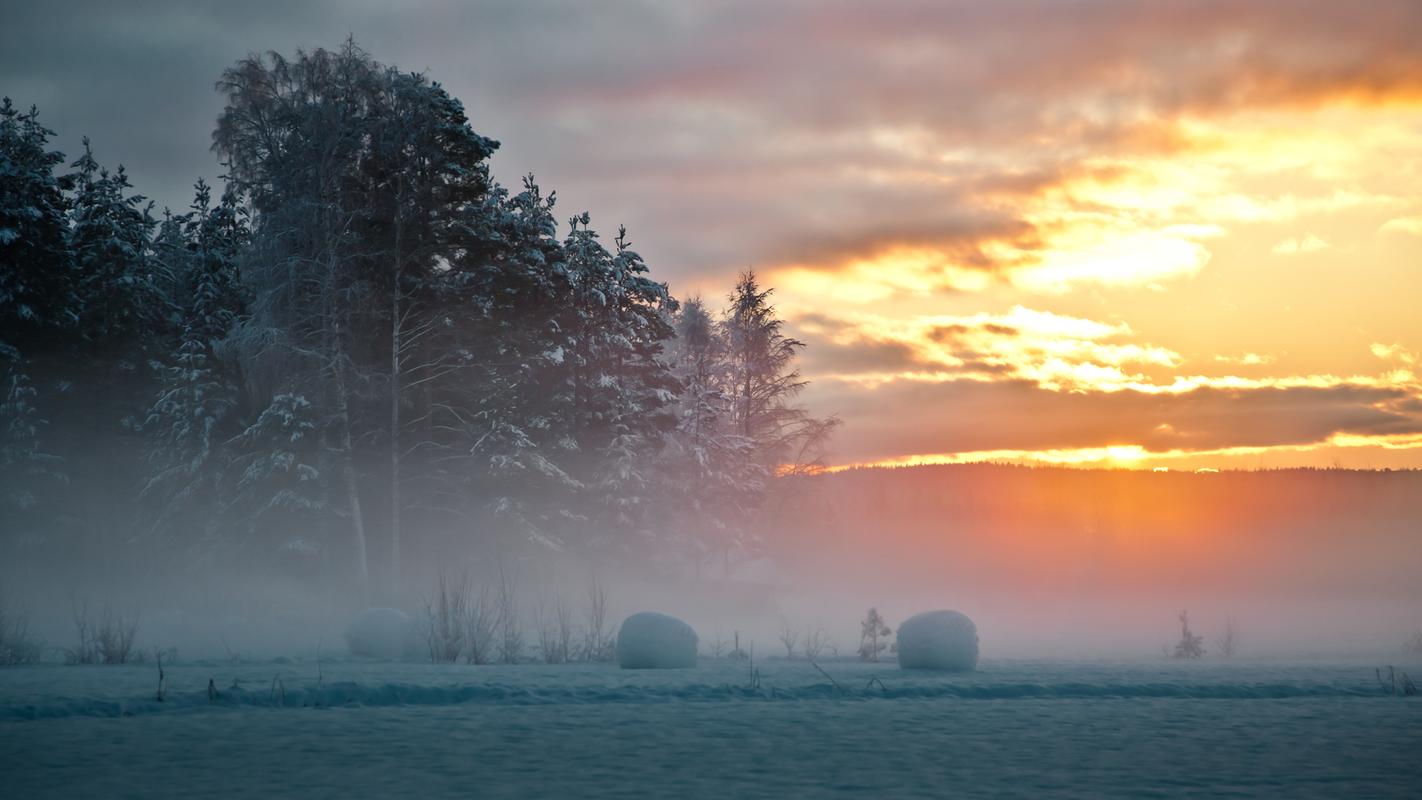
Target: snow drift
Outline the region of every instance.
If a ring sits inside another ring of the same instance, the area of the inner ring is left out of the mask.
[[[352,655],[395,660],[400,659],[414,650],[414,630],[409,617],[402,611],[391,608],[372,608],[358,614],[346,631],[345,635],[349,650]]]
[[[697,665],[698,636],[690,626],[677,618],[655,612],[642,612],[627,617],[622,624],[617,641],[617,655],[620,666],[625,669],[652,669],[691,668]]]
[[[899,664],[903,669],[927,669],[965,671],[975,671],[979,653],[979,641],[975,625],[965,614],[950,610],[938,610],[915,615],[900,625],[897,638]]]

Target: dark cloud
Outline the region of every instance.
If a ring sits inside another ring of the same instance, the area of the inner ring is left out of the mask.
[[[1206,2],[824,3],[820,2],[410,3],[257,0],[240,3],[55,1],[7,4],[0,30],[0,66],[5,91],[22,104],[36,103],[70,153],[87,133],[106,162],[126,162],[139,188],[166,205],[184,206],[192,179],[220,172],[207,144],[221,102],[211,86],[223,68],[249,52],[335,45],[350,34],[382,61],[429,72],[465,101],[477,129],[504,142],[494,169],[507,182],[530,170],[558,191],[568,212],[589,208],[604,227],[627,222],[643,253],[665,277],[678,278],[771,263],[834,263],[893,244],[934,245],[959,267],[1004,268],[984,253],[990,241],[1032,251],[1039,234],[1009,202],[1080,174],[1090,154],[1178,148],[1172,118],[1181,112],[1210,113],[1261,104],[1309,105],[1344,96],[1364,102],[1422,91],[1422,4],[1407,0],[1348,5],[1331,2]],[[907,149],[884,145],[875,131],[911,132],[918,138]],[[947,163],[933,154],[962,151],[965,158]]]

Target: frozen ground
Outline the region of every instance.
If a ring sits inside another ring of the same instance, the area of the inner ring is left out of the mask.
[[[1377,686],[1371,661],[1052,662],[985,660],[973,675],[904,674],[892,664],[824,663],[838,686],[804,662],[764,662],[758,691],[741,664],[703,661],[698,670],[629,672],[611,666],[479,667],[336,661],[311,661],[249,663],[191,662],[167,668],[168,700],[157,703],[155,666],[0,669],[0,797],[347,797],[362,796],[780,798],[826,797],[1062,796],[1415,797],[1422,780],[1422,697],[1387,696]],[[1422,663],[1389,660],[1419,678]],[[209,678],[219,697],[208,700]]]

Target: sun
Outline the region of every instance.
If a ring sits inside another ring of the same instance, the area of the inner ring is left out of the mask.
[[[1138,445],[1110,445],[1105,448],[1107,460],[1114,462],[1126,464],[1133,464],[1145,458],[1148,454],[1144,448]]]

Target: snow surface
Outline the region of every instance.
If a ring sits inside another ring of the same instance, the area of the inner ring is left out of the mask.
[[[1390,696],[1377,685],[1373,668],[1385,658],[1416,677],[1422,661],[1389,655],[1354,661],[1063,662],[985,659],[976,673],[901,672],[892,664],[822,661],[823,675],[804,661],[759,661],[760,689],[752,689],[746,664],[706,660],[695,670],[629,672],[610,665],[496,666],[439,665],[344,659],[166,663],[168,697],[157,703],[155,666],[0,668],[0,797],[650,797],[707,798],[1155,796],[1312,797],[1413,797],[1422,772],[1416,749],[1422,729],[1422,697]],[[209,679],[219,694],[208,700]]]
[[[616,647],[619,664],[624,669],[665,669],[694,668],[697,664],[697,651],[698,637],[692,628],[681,620],[668,615],[652,612],[640,612],[627,617],[622,624],[618,634]]]
[[[976,667],[979,655],[979,639],[975,624],[964,614],[949,609],[917,614],[901,624],[897,633],[898,657],[900,666],[905,669],[926,669],[960,671],[973,671]]]
[[[372,608],[358,614],[347,629],[345,635],[349,651],[353,655],[387,659],[399,659],[412,653],[414,632],[410,618],[402,611],[391,608]]]

